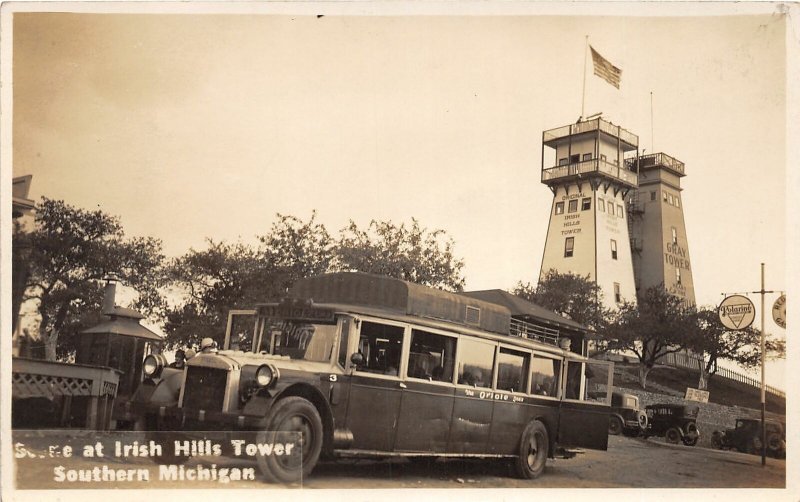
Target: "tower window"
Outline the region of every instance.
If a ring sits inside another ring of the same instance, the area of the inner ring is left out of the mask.
[[[574,164],[580,162],[580,154],[574,154],[570,156],[570,164]]]
[[[613,216],[614,214],[614,203],[609,201],[608,206],[608,213]]]
[[[582,201],[582,210],[587,210],[591,209],[591,198],[583,198]]]
[[[668,201],[668,196],[666,192],[662,192],[663,201],[666,202]]]
[[[671,227],[672,241],[673,244],[677,244],[678,242],[677,232],[676,227]]]
[[[623,206],[621,205],[617,205],[617,214],[619,218],[623,218],[624,217]]]
[[[656,199],[656,193],[655,191],[651,191],[650,194],[650,199],[651,201],[655,201]]]
[[[568,212],[572,213],[577,211],[578,204],[578,200],[574,199],[569,201],[568,208]]]
[[[677,268],[675,269],[676,273],[676,282],[677,284],[681,284],[682,282],[681,276],[681,272],[679,268]]]
[[[564,256],[567,257],[571,257],[573,256],[574,246],[574,237],[567,237],[565,243],[565,249]]]
[[[563,166],[568,164],[568,158],[562,158],[560,159],[558,164],[559,166]]]
[[[617,250],[617,244],[616,240],[612,239],[611,240],[611,256],[613,260],[617,260],[618,255]]]
[[[607,159],[606,155],[604,154],[600,154],[600,160],[605,162]]]
[[[668,201],[670,205],[674,205],[673,198],[672,194],[668,194]]]
[[[563,214],[564,212],[564,202],[557,202],[555,206],[555,213],[556,215]]]
[[[598,200],[598,210],[601,212],[605,212],[605,203],[604,199],[600,198]]]
[[[679,197],[676,195],[674,199],[676,208],[677,207],[680,208],[680,204]]]
[[[622,300],[620,290],[620,284],[618,283],[614,283],[614,294],[615,302],[618,303],[622,303]]]
[[[590,153],[585,153],[587,154],[583,154],[582,160],[585,161],[591,160],[592,158],[592,154]]]

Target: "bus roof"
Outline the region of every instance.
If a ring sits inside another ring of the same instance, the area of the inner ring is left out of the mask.
[[[443,291],[394,278],[357,272],[340,272],[302,279],[294,284],[289,293],[291,297],[310,300],[317,304],[322,303],[350,305],[376,308],[385,311],[417,317],[438,319],[505,335],[509,335],[511,316],[510,310],[503,306],[451,292]]]

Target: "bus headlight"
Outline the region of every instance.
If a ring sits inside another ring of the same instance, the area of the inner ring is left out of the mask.
[[[163,356],[154,354],[150,354],[144,359],[143,366],[143,372],[146,377],[150,378],[154,378],[158,377],[161,373],[165,365],[165,362]]]
[[[277,368],[269,364],[263,364],[256,370],[255,379],[256,384],[260,387],[267,387],[273,384],[277,379],[279,375]]]

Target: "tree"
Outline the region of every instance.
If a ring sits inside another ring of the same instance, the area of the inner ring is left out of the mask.
[[[444,239],[444,231],[427,232],[414,220],[410,229],[387,222],[372,222],[368,231],[362,231],[353,223],[341,231],[340,241],[334,241],[323,225],[316,221],[316,213],[307,221],[279,213],[268,234],[258,237],[259,244],[256,248],[240,243],[236,244],[208,241],[208,249],[200,251],[193,250],[172,262],[169,268],[171,277],[182,296],[181,302],[169,309],[165,328],[168,346],[195,345],[206,336],[222,341],[229,311],[238,308],[252,308],[255,304],[280,299],[296,280],[333,271],[352,270],[383,274],[428,285],[458,289],[463,287],[463,279],[457,274],[464,263],[452,257],[452,240]]]
[[[208,249],[197,251],[192,249],[185,255],[171,261],[168,267],[168,273],[173,285],[183,297],[179,304],[168,308],[164,328],[167,335],[167,346],[196,345],[205,337],[212,337],[221,343],[229,310],[237,308],[251,308],[256,303],[278,294],[278,289],[270,280],[270,276],[255,250],[241,243],[228,244],[208,239]]]
[[[602,289],[587,276],[570,273],[561,273],[551,268],[535,288],[529,283],[519,282],[513,291],[513,294],[532,302],[600,332],[607,323],[610,312],[602,306]]]
[[[624,302],[606,329],[609,350],[625,350],[633,352],[639,358],[639,381],[642,388],[646,388],[647,376],[659,359],[667,354],[682,351],[687,347],[695,334],[697,325],[695,309],[680,298],[669,293],[662,285],[649,287],[639,298],[637,303]]]
[[[308,222],[304,222],[296,217],[278,214],[278,221],[272,225],[270,233],[259,237],[260,244],[259,256],[273,276],[272,281],[284,292],[299,279],[319,275],[330,271],[335,252],[333,240],[323,225],[316,222],[316,212],[313,212]]]
[[[703,307],[697,312],[696,321],[696,335],[689,340],[688,348],[700,357],[698,389],[706,389],[708,380],[717,372],[719,359],[723,359],[734,362],[748,369],[758,367],[761,361],[760,330],[750,327],[743,330],[728,330],[720,322],[716,308]],[[785,340],[771,339],[768,334],[764,342],[768,358],[780,358],[785,357]]]
[[[234,309],[250,309],[257,304],[279,299],[296,280],[328,271],[332,257],[332,240],[324,226],[316,222],[316,212],[306,223],[295,217],[278,214],[277,219],[267,234],[258,237],[259,245],[254,247],[241,243],[231,244],[207,240],[208,248],[200,251],[192,250],[172,262],[169,268],[171,277],[183,297],[181,302],[169,309],[165,326],[168,347],[198,345],[202,338],[210,337],[221,343],[226,327],[228,312]]]
[[[30,233],[15,233],[14,250],[27,249],[28,254],[29,274],[25,283],[25,300],[35,302],[40,320],[38,330],[48,361],[74,353],[76,333],[100,320],[98,316],[102,297],[102,279],[113,272],[127,285],[137,290],[139,296],[132,306],[147,315],[159,312],[164,302],[158,288],[163,284],[161,242],[148,236],[126,239],[119,219],[99,210],[89,211],[71,206],[62,201],[43,198],[37,207],[34,228]]]
[[[335,246],[334,269],[339,270],[352,270],[383,275],[441,289],[456,291],[462,291],[465,281],[461,273],[464,264],[463,260],[456,258],[453,251],[454,243],[444,230],[429,231],[421,226],[417,220],[412,218],[410,227],[404,224],[396,225],[390,221],[380,222],[372,220],[366,230],[362,230],[353,222],[340,231],[340,237]]]

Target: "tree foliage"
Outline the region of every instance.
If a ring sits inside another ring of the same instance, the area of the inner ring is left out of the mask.
[[[410,225],[371,221],[367,229],[361,230],[352,220],[347,227],[341,230],[339,239],[335,247],[335,268],[339,270],[352,270],[388,276],[441,289],[457,291],[463,290],[464,279],[460,272],[464,264],[462,260],[455,258],[453,250],[454,244],[442,229],[429,231],[421,226],[415,218]]]
[[[607,323],[610,312],[602,306],[603,297],[601,288],[587,276],[581,276],[570,272],[564,273],[551,269],[545,275],[535,288],[529,283],[519,282],[513,291],[514,294],[600,332]]]
[[[689,340],[688,348],[701,358],[700,376],[698,385],[700,389],[705,389],[709,378],[717,372],[719,360],[728,360],[746,368],[751,369],[759,366],[761,362],[760,330],[750,327],[743,330],[730,330],[724,327],[720,321],[716,308],[703,307],[698,310],[696,317],[696,331],[693,337]],[[775,339],[767,335],[765,339],[765,346],[768,358],[785,358],[785,340]]]
[[[684,350],[691,343],[696,331],[696,318],[695,309],[680,298],[669,293],[661,284],[649,288],[640,295],[637,303],[625,302],[615,314],[606,329],[609,350],[632,351],[639,359],[639,376],[641,388],[646,388],[647,375],[661,357]]]
[[[119,219],[99,210],[89,211],[71,206],[62,201],[43,198],[36,208],[34,229],[30,232],[15,233],[14,252],[25,250],[29,273],[25,286],[25,301],[34,301],[40,318],[39,337],[45,345],[46,357],[50,360],[67,356],[74,351],[76,333],[98,322],[102,293],[102,279],[112,273],[139,292],[138,299],[131,306],[147,315],[159,312],[164,302],[158,288],[163,284],[161,242],[149,237],[126,238]]]
[[[430,232],[420,226],[415,219],[410,226],[373,221],[365,231],[352,222],[340,232],[339,240],[334,240],[324,226],[316,221],[316,212],[307,221],[280,213],[268,233],[260,236],[256,246],[208,241],[208,249],[200,251],[193,250],[171,263],[170,275],[183,299],[169,310],[165,330],[168,335],[168,345],[195,345],[204,337],[212,337],[221,342],[230,309],[251,308],[256,304],[278,299],[298,279],[335,271],[358,271],[381,274],[432,286],[460,290],[465,280],[459,275],[464,263],[453,256],[453,242],[440,230]]]

